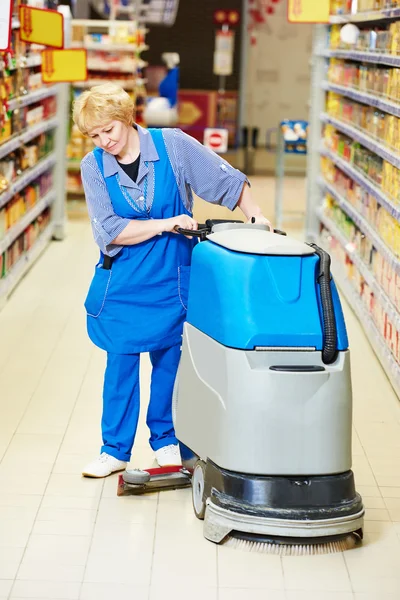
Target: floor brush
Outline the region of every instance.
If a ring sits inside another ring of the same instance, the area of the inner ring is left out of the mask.
[[[300,556],[321,555],[341,552],[353,549],[360,545],[362,540],[362,531],[361,531],[343,536],[335,536],[319,538],[308,538],[304,539],[298,538],[267,538],[269,537],[239,532],[233,532],[221,543],[225,546],[251,552],[266,553],[281,556]]]

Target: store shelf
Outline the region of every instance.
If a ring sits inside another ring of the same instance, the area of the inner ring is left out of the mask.
[[[67,165],[67,170],[69,171],[73,171],[80,172],[80,169],[81,159],[77,160],[68,160]]]
[[[343,268],[332,258],[332,271],[335,281],[349,304],[359,319],[373,349],[386,372],[397,394],[400,396],[400,367],[393,357],[388,347],[363,304],[359,296],[343,273]],[[335,228],[332,229],[330,219],[320,220],[324,225],[332,234],[337,240]],[[331,249],[324,247],[323,243],[319,241],[320,246],[329,252]],[[354,255],[350,256],[355,265]]]
[[[5,142],[0,145],[0,159],[12,152],[22,145],[27,143],[43,133],[57,127],[58,122],[56,116],[51,118],[31,127],[23,132],[13,137],[9,140]]]
[[[102,71],[112,73],[133,73],[136,69],[137,65],[119,67],[114,65],[110,65],[106,63],[99,64],[92,61],[88,60],[87,65],[88,70],[95,71]]]
[[[388,211],[391,216],[400,221],[400,205],[396,206],[392,200],[390,200],[380,188],[372,183],[362,172],[357,169],[348,162],[344,160],[323,146],[320,151],[321,155],[326,157],[330,160],[343,172],[351,178],[371,195]]]
[[[355,51],[339,50],[324,50],[321,55],[326,58],[343,58],[343,59],[386,65],[396,67],[400,67],[400,56],[383,53]]]
[[[54,190],[51,190],[30,210],[11,228],[9,229],[4,238],[0,240],[0,254],[2,254],[23,232],[41,213],[55,201],[55,194]]]
[[[130,81],[107,79],[90,79],[90,80],[79,82],[75,82],[71,85],[76,88],[87,88],[105,83],[114,83],[121,86],[126,90],[133,90],[136,86],[135,81]]]
[[[21,68],[31,68],[39,66],[42,64],[42,58],[40,54],[38,55],[34,55],[30,57],[27,57],[25,61],[21,61],[20,67],[21,65]],[[13,66],[8,70],[13,71],[14,71],[18,68],[17,66]]]
[[[144,44],[139,45],[135,44],[106,44],[98,42],[87,43],[77,42],[75,41],[71,43],[71,48],[83,48],[87,50],[91,50],[103,52],[127,52],[140,53],[145,51],[149,49],[149,46]]]
[[[53,236],[54,228],[54,224],[50,223],[46,229],[42,233],[31,249],[18,260],[4,279],[0,279],[0,307],[5,301],[7,297],[13,290],[45,249]]]
[[[325,80],[322,84],[322,88],[326,91],[330,91],[349,98],[367,105],[372,106],[400,118],[400,103],[396,103],[365,92],[362,92],[354,88],[341,86],[342,85],[333,84]]]
[[[325,113],[320,116],[322,122],[333,125],[336,129],[364,146],[397,168],[400,168],[400,154],[387,148],[362,131],[348,124]]]
[[[68,195],[75,196],[84,197],[85,195],[83,188],[81,189],[77,189],[67,188],[67,190],[66,190]]]
[[[13,196],[19,192],[38,177],[56,164],[56,157],[55,153],[51,153],[50,155],[40,161],[33,167],[27,170],[11,184],[9,188],[0,195],[0,209],[11,200]]]
[[[358,23],[364,23],[396,19],[400,19],[400,8],[389,8],[373,11],[369,11],[359,12],[355,14],[334,15],[330,17],[330,23],[333,24]]]
[[[386,245],[379,235],[371,226],[365,218],[336,190],[334,186],[325,181],[321,176],[318,183],[336,200],[338,204],[343,210],[353,221],[362,232],[364,234],[370,239],[378,251],[400,276],[400,259],[396,257]]]
[[[345,251],[373,292],[378,299],[388,315],[392,323],[399,327],[400,327],[400,314],[396,307],[391,301],[376,280],[373,274],[354,250],[350,241],[343,235],[339,229],[324,213],[322,208],[317,208],[317,214],[321,222],[330,232]]]
[[[24,96],[19,97],[9,101],[9,109],[13,110],[20,107],[24,107],[41,100],[51,96],[55,96],[57,93],[57,86],[52,86],[47,87],[30,92]]]

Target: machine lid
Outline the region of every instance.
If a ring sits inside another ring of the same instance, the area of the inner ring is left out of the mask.
[[[228,228],[219,230],[218,227],[214,227],[212,233],[207,235],[207,239],[212,242],[233,251],[244,253],[264,255],[305,256],[314,254],[315,250],[306,244],[298,241],[292,238],[276,234],[269,231],[265,228],[256,228],[254,226]]]

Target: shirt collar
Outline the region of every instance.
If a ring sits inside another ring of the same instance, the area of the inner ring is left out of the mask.
[[[151,135],[149,131],[139,125],[135,125],[139,134],[140,148],[141,162],[150,162],[159,160],[159,156]],[[103,153],[103,163],[104,177],[108,177],[118,173],[121,179],[125,179],[125,173],[118,163],[116,157],[105,151]]]

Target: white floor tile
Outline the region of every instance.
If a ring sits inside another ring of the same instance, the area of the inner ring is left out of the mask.
[[[222,600],[223,596],[221,596],[221,589],[218,596],[217,587],[206,587],[200,584],[196,584],[191,586],[187,585],[189,584],[183,585],[177,580],[176,585],[166,585],[152,586],[150,589],[150,593],[149,600],[160,600],[161,597],[164,600],[218,600]],[[252,596],[248,596],[249,599]]]
[[[12,579],[6,580],[8,579],[0,579],[0,597],[8,597],[9,594],[11,590],[14,580]]]
[[[352,592],[351,585],[345,562],[342,554],[334,554],[330,555],[326,555],[303,557],[282,557],[282,561],[285,585],[285,589],[290,590],[298,590],[324,592],[328,591],[333,592]]]
[[[266,554],[248,552],[230,548],[218,547],[218,577],[220,587],[261,588],[272,590],[279,590],[284,588],[282,566],[280,557]]]
[[[354,600],[353,592],[321,591],[315,592],[296,590],[287,590],[286,593],[286,600]]]
[[[78,600],[81,586],[81,583],[77,582],[63,581],[51,581],[48,579],[44,580],[23,580],[25,581],[18,580],[15,582],[10,600],[15,600],[16,598],[33,599],[37,600],[41,599],[52,600]]]
[[[148,600],[149,594],[149,588],[136,586],[134,582],[128,583],[88,583],[83,583],[79,599],[80,600]]]

